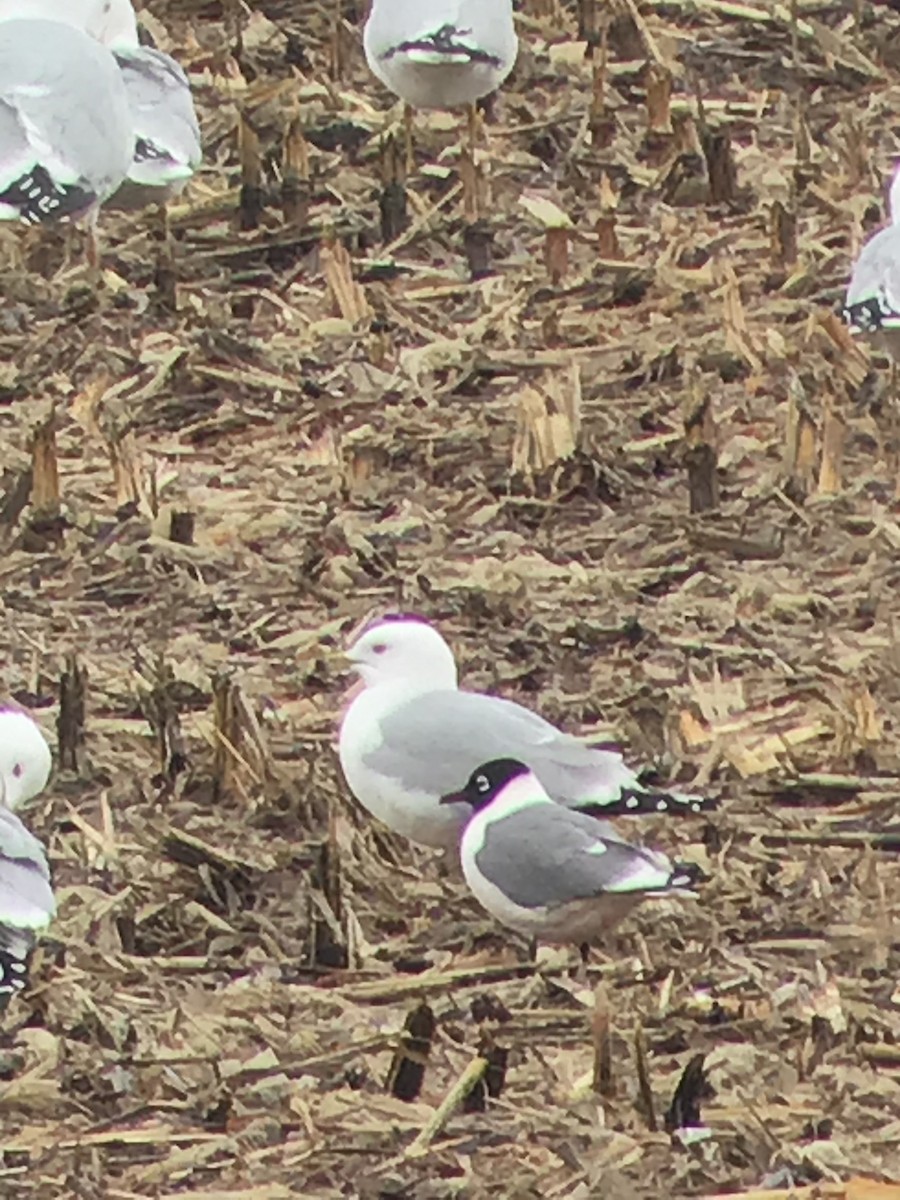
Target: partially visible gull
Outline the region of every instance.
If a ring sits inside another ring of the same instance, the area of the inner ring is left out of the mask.
[[[138,45],[137,20],[130,0],[0,0],[0,21],[12,19],[44,19],[57,21],[77,27],[105,45]]]
[[[15,19],[0,21],[0,218],[35,224],[66,217],[87,216],[93,224],[99,207],[116,189],[129,171],[133,150],[133,138],[125,86],[113,55],[90,35],[65,23],[43,19]]]
[[[415,108],[445,109],[469,105],[499,87],[513,68],[518,48],[511,0],[373,0],[363,37],[366,58],[372,72],[396,95]]]
[[[126,179],[109,203],[114,208],[132,208],[163,202],[180,192],[201,161],[200,133],[188,79],[176,60],[154,47],[141,44],[136,16],[129,0],[0,0],[0,22],[26,16],[51,20],[81,29],[112,52],[120,68],[127,96],[134,137],[133,160]],[[90,102],[90,89],[85,90],[84,102]]]
[[[515,930],[549,943],[582,944],[595,942],[617,925],[635,906],[648,897],[690,896],[691,870],[674,866],[663,853],[628,844],[608,825],[554,803],[531,771],[519,761],[504,759],[479,766],[461,792],[443,797],[442,804],[467,809],[469,816],[460,844],[460,861],[466,881],[476,898],[497,920]]]
[[[897,164],[890,188],[888,204],[890,223],[875,234],[865,243],[853,267],[843,310],[844,317],[852,333],[868,335],[895,360],[900,361],[900,163]]]
[[[55,915],[56,907],[45,850],[41,842],[30,833],[17,815],[0,804],[0,1008],[4,1007],[12,993],[23,988],[27,980],[28,959],[41,931],[47,927]]]
[[[154,48],[143,46],[131,48],[112,46],[125,83],[135,140],[133,160],[126,179],[110,202],[112,207],[133,208],[166,201],[179,193],[200,164],[202,154],[199,128],[187,75],[174,58]]]
[[[435,847],[455,847],[464,813],[439,804],[441,795],[458,790],[478,765],[496,758],[513,757],[528,764],[552,798],[563,805],[617,815],[671,812],[694,813],[707,806],[700,797],[645,788],[617,751],[592,745],[561,731],[534,712],[510,700],[458,689],[456,664],[451,649],[436,628],[417,618],[384,619],[365,629],[346,655],[365,685],[345,712],[339,734],[339,755],[345,778],[356,799],[379,820],[413,841]]]
[[[42,790],[48,779],[51,763],[50,750],[37,724],[20,710],[4,709],[0,711],[0,1008],[4,1008],[11,995],[25,986],[29,957],[39,934],[54,917],[56,908],[44,846],[27,829],[14,810]]]

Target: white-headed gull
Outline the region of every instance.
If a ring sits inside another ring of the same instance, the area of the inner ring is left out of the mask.
[[[58,21],[41,19],[0,20],[0,217],[34,224],[64,217],[95,216],[99,205],[115,191],[129,170],[133,153],[133,137],[125,87],[113,54],[82,30]]]
[[[617,925],[637,904],[647,897],[690,896],[691,873],[674,866],[664,854],[625,843],[608,824],[554,803],[531,771],[521,762],[503,758],[477,767],[462,792],[445,796],[441,803],[450,808],[462,807],[470,814],[460,842],[460,861],[466,881],[476,898],[497,920],[515,930],[547,942],[584,944],[594,941]]]
[[[11,994],[24,986],[27,976],[27,961],[38,935],[54,917],[56,909],[44,847],[27,829],[13,810],[40,792],[46,784],[51,766],[50,749],[36,723],[20,710],[0,709],[0,1008],[4,1007]]]
[[[397,96],[416,108],[445,109],[469,105],[500,86],[514,66],[518,48],[513,18],[512,0],[373,0],[363,36],[366,58],[372,72]]]
[[[600,809],[613,815],[701,810],[703,801],[693,796],[647,790],[615,750],[595,747],[562,731],[515,701],[458,689],[456,664],[451,649],[436,628],[416,618],[383,619],[362,632],[346,655],[365,685],[348,706],[339,733],[339,757],[350,791],[373,816],[416,843],[445,848],[455,846],[465,814],[440,803],[440,796],[458,790],[480,763],[510,756],[527,763],[554,801],[570,807]]]
[[[890,223],[871,237],[864,245],[854,265],[847,291],[843,313],[851,332],[870,336],[895,358],[900,360],[900,163],[897,163],[890,188],[888,204]]]

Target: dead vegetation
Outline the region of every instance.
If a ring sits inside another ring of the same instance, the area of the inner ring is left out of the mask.
[[[39,272],[60,247],[28,236],[21,251],[34,269],[4,272],[0,512],[4,685],[59,733],[63,769],[30,820],[49,842],[62,910],[34,965],[33,987],[6,1014],[0,1093],[3,1194],[33,1198],[570,1197],[760,1196],[889,1200],[900,1195],[898,919],[898,402],[893,382],[834,318],[852,254],[880,219],[900,94],[900,19],[887,6],[697,0],[526,0],[520,63],[465,157],[458,117],[417,114],[409,165],[401,119],[364,70],[352,5],[151,3],[151,32],[189,66],[202,114],[207,166],[169,218],[109,216],[104,227],[105,290],[97,297]],[[331,740],[345,682],[336,652],[357,622],[380,609],[417,610],[438,621],[457,648],[467,683],[518,697],[574,730],[614,729],[634,757],[724,801],[709,821],[650,824],[649,836],[709,874],[700,905],[640,911],[577,984],[558,953],[530,964],[433,860],[361,820],[339,784]],[[712,1131],[706,1141],[672,1136],[694,1110]]]

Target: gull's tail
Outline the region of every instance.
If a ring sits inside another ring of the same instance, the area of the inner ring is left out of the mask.
[[[451,63],[472,64],[481,63],[496,67],[501,65],[498,58],[478,45],[473,38],[473,30],[466,28],[461,28],[453,24],[445,24],[435,30],[422,33],[413,38],[400,42],[391,53],[402,53],[413,61],[438,65]]]

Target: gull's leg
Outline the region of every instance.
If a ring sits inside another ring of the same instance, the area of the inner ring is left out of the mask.
[[[463,206],[465,218],[470,225],[478,221],[481,209],[479,168],[476,158],[476,142],[478,122],[478,115],[474,104],[466,105],[466,137],[461,139],[460,160],[459,167],[461,180],[463,187]]]
[[[466,106],[468,141],[468,147],[474,164],[479,121],[477,108],[475,104],[470,104]]]
[[[95,207],[87,216],[85,227],[86,237],[86,247],[85,251],[91,283],[95,285],[100,281],[100,254],[99,237],[97,229],[99,208]]]
[[[415,168],[413,133],[413,110],[412,106],[408,104],[404,104],[403,120],[404,134],[405,160],[405,171],[407,175],[411,174]]]
[[[588,982],[588,976],[587,969],[590,956],[591,947],[589,942],[584,942],[579,945],[579,960],[572,978],[579,986],[587,986]]]

